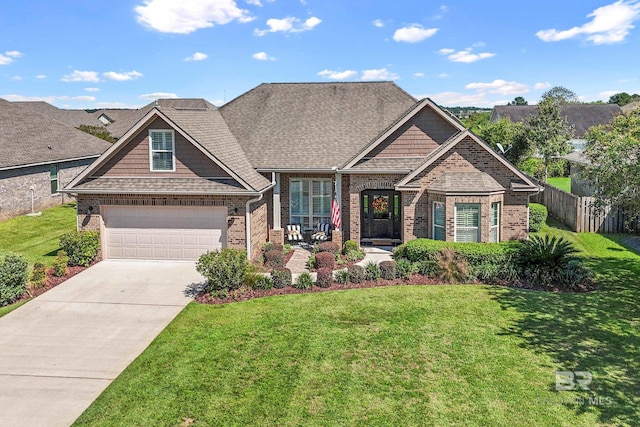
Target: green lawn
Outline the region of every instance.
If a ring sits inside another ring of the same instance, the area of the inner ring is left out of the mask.
[[[534,426],[640,425],[640,258],[619,245],[619,236],[576,234],[546,226],[542,232],[569,237],[589,260],[589,264],[599,272],[600,290],[587,294],[558,294],[485,286],[406,286],[273,297],[221,306],[190,304],[93,404],[77,421],[77,425],[147,425],[180,426],[186,418],[201,426],[385,425]],[[556,370],[591,371],[593,378],[589,391],[555,391]],[[574,404],[576,398],[586,398],[585,403]],[[601,405],[588,404],[598,398]]]
[[[29,263],[42,262],[47,265],[51,265],[59,249],[59,240],[62,235],[76,229],[76,218],[75,205],[67,204],[41,211],[43,215],[35,217],[20,216],[0,222],[0,256],[8,252],[22,254],[28,259]]]
[[[571,192],[571,178],[569,177],[552,177],[554,178],[549,178],[547,179],[547,183],[566,192]]]

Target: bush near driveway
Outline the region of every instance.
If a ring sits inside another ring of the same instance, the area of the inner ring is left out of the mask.
[[[0,306],[8,305],[19,299],[26,292],[26,284],[29,276],[28,269],[28,264],[26,259],[23,255],[7,254],[0,265]]]
[[[240,287],[246,275],[249,265],[246,256],[246,251],[237,249],[227,248],[223,248],[222,250],[210,251],[200,256],[196,266],[197,271],[204,276],[207,280],[204,290],[207,292],[214,293],[224,290],[234,290]]]
[[[68,262],[70,266],[82,266],[86,267],[90,265],[96,257],[100,246],[99,232],[95,231],[73,231],[62,236],[60,240],[60,245],[63,251],[65,251],[68,257]]]

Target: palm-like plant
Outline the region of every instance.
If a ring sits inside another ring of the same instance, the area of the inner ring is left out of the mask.
[[[520,257],[520,264],[526,268],[547,268],[557,270],[566,268],[567,264],[574,258],[573,254],[577,252],[570,242],[562,238],[559,238],[546,236],[542,238],[538,236],[533,236],[528,241],[523,241],[519,251]]]

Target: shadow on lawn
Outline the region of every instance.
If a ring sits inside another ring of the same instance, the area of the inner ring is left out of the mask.
[[[598,278],[599,290],[590,293],[576,294],[564,294],[495,288],[491,293],[504,309],[514,309],[524,315],[503,333],[520,337],[524,347],[550,356],[559,366],[560,370],[590,372],[594,378],[587,391],[558,391],[558,398],[577,413],[597,410],[602,423],[617,425],[640,425],[640,258],[634,256],[623,258],[589,258],[586,262],[594,270],[600,273]],[[549,371],[549,389],[555,390],[555,366]],[[565,403],[583,397],[586,402],[578,404]],[[589,397],[602,399],[595,409],[592,399],[590,404]]]

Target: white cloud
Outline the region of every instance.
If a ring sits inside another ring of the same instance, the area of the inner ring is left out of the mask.
[[[338,71],[334,71],[326,69],[317,73],[319,76],[335,80],[346,80],[355,78],[358,74],[358,72],[353,70]]]
[[[386,25],[384,23],[381,19],[377,19],[372,22],[372,23],[375,27],[382,28]]]
[[[208,55],[204,53],[199,52],[195,52],[194,54],[186,58],[185,57],[185,61],[200,61],[204,60],[208,58]]]
[[[111,108],[115,109],[118,108],[122,109],[126,108],[131,109],[137,109],[141,107],[143,105],[136,105],[126,104],[122,102],[98,102],[94,105],[99,108]]]
[[[86,91],[89,92],[99,92],[100,90],[100,88],[94,87],[88,87],[83,89]]]
[[[396,42],[400,42],[415,43],[422,41],[434,35],[438,30],[437,28],[433,28],[427,29],[418,24],[411,24],[411,25],[398,29],[395,32],[393,38]]]
[[[14,94],[7,94],[5,95],[0,95],[0,98],[4,99],[11,102],[35,101],[42,101],[50,103],[54,102],[56,98],[55,96],[42,97],[38,96],[26,96]]]
[[[36,79],[46,79],[47,77],[47,76],[43,74],[38,74],[40,75],[36,75]]]
[[[441,73],[437,76],[440,78],[448,78],[450,77],[449,74],[445,73]]]
[[[636,1],[620,1],[598,8],[586,16],[593,19],[581,26],[573,27],[567,30],[548,29],[537,31],[536,36],[545,42],[555,42],[582,36],[586,36],[586,40],[598,45],[615,43],[623,41],[625,38],[634,27],[633,23],[640,18],[640,4]]]
[[[363,70],[361,80],[366,81],[390,81],[399,79],[399,75],[395,73],[389,71],[386,68],[378,69]]]
[[[486,83],[478,82],[470,83],[465,86],[466,89],[472,89],[491,94],[510,95],[518,95],[528,93],[530,90],[529,86],[525,84],[512,81],[506,81],[501,79],[497,79],[492,82]]]
[[[472,52],[472,48],[468,48],[464,50],[460,51],[456,51],[453,49],[447,48],[443,48],[438,51],[441,55],[446,55],[448,59],[452,62],[472,63],[480,60],[490,58],[496,55],[492,53],[485,52],[476,54]]]
[[[95,101],[96,98],[93,96],[76,96],[71,98],[71,99],[77,101]]]
[[[622,92],[623,91],[618,91],[612,90],[610,91],[604,91],[599,93],[600,100],[601,99],[608,100],[610,97],[618,93]]]
[[[246,0],[246,3],[250,5],[261,7],[263,6],[263,5],[260,0]]]
[[[158,99],[174,98],[178,98],[177,94],[175,93],[161,92],[153,92],[155,93],[143,94],[139,96],[139,97],[143,99],[153,100]]]
[[[414,72],[414,77],[416,77],[421,78],[425,76],[425,73],[421,72],[416,72],[415,74]]]
[[[21,81],[23,78],[21,76],[15,75],[17,76],[13,76],[12,79],[12,80],[17,81]]]
[[[431,99],[439,105],[446,106],[468,106],[487,107],[491,107],[496,104],[492,101],[486,99],[485,94],[468,94],[456,92],[440,92],[442,93],[430,94],[414,95],[414,97],[418,99],[427,98],[427,97]]]
[[[254,29],[254,35],[263,36],[268,33],[285,32],[285,33],[290,32],[291,33],[311,30],[322,22],[322,20],[316,17],[311,17],[303,22],[299,19],[294,17],[288,17],[280,19],[271,18],[266,21],[266,25],[270,28],[262,30]]]
[[[0,54],[0,65],[7,65],[13,62],[14,59],[22,56],[22,53],[18,51],[8,51],[3,54]]]
[[[552,85],[548,82],[539,82],[534,84],[534,89],[538,90],[550,88],[551,86]]]
[[[104,72],[103,75],[106,79],[116,81],[126,81],[139,78],[144,75],[134,70],[133,71],[121,73],[113,72],[115,71]]]
[[[99,82],[100,80],[98,76],[98,72],[92,71],[83,71],[75,70],[71,73],[63,76],[61,80],[65,82]]]
[[[212,104],[218,107],[219,107],[225,104],[225,101],[223,100],[215,100],[210,102],[212,103]]]
[[[257,60],[264,61],[274,61],[277,59],[276,58],[269,55],[265,52],[258,52],[254,54],[253,53],[252,57]]]
[[[144,0],[144,5],[135,7],[138,22],[152,29],[162,32],[184,34],[188,34],[200,29],[227,24],[236,20],[243,23],[253,20],[248,11],[239,8],[234,0]]]

